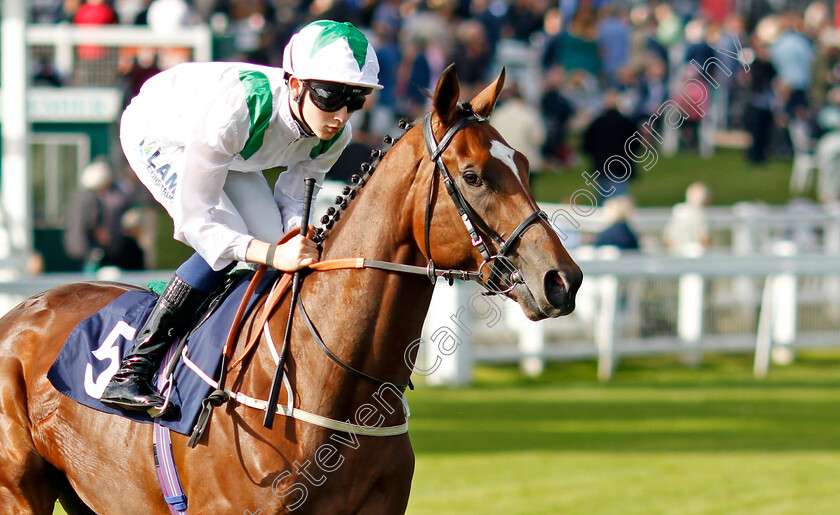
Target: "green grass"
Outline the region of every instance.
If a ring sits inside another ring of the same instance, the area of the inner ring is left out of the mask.
[[[686,368],[675,358],[624,359],[610,384],[597,383],[594,362],[551,364],[539,379],[523,378],[514,367],[477,367],[474,388],[421,388],[407,395],[411,405],[410,432],[417,462],[408,513],[412,515],[487,514],[640,515],[789,515],[837,513],[840,502],[837,480],[840,465],[840,351],[813,351],[801,354],[792,366],[772,368],[768,379],[756,380],[751,373],[751,356],[710,356],[700,368]]]
[[[410,424],[417,461],[409,514],[788,514],[837,513],[840,497],[836,482],[840,467],[840,388],[840,352],[805,354],[791,367],[773,369],[770,379],[760,381],[752,378],[750,357],[718,357],[710,364],[690,370],[667,358],[625,361],[611,384],[596,383],[593,363],[553,365],[540,380],[521,379],[513,368],[478,368],[476,387],[468,389],[422,389],[409,395],[413,413]]]
[[[639,206],[670,206],[677,202],[683,201],[686,187],[694,181],[703,181],[709,185],[714,195],[713,205],[730,205],[739,201],[761,201],[771,204],[784,204],[790,199],[789,186],[791,167],[791,160],[775,159],[762,166],[752,166],[745,160],[743,150],[718,149],[711,159],[703,159],[695,152],[681,154],[671,157],[664,157],[660,154],[657,164],[646,172],[637,166],[638,179],[631,183],[630,189]],[[580,189],[594,190],[586,185],[581,175],[584,171],[592,171],[588,161],[584,158],[579,164],[562,171],[544,174],[535,180],[534,193],[539,202],[565,202],[572,193]]]

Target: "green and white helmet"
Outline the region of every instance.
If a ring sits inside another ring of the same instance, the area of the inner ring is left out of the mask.
[[[366,38],[355,26],[347,22],[342,23],[328,20],[311,22],[294,35],[284,49],[283,70],[301,80],[319,80],[378,89],[382,88],[378,80],[379,66],[375,51]]]

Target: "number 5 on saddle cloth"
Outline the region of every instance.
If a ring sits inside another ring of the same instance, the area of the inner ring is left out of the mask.
[[[156,301],[156,295],[147,290],[125,292],[96,313],[79,323],[72,331],[47,375],[48,379],[59,392],[91,408],[146,423],[152,423],[153,419],[145,412],[131,411],[125,412],[108,407],[99,401],[105,387],[119,368],[121,360],[132,348],[134,336],[150,313]],[[201,402],[213,389],[192,368],[197,369],[210,378],[216,377],[225,340],[251,277],[248,275],[236,277],[232,276],[220,292],[213,296],[210,317],[202,317],[201,322],[187,337],[180,361],[174,371],[171,400],[180,406],[180,412],[161,420],[162,425],[185,435],[190,435],[202,407]],[[265,274],[249,302],[248,311],[275,278],[275,274]],[[222,301],[214,310],[213,304]]]

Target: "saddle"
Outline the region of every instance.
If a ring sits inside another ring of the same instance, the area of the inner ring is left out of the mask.
[[[132,349],[134,336],[149,315],[158,297],[152,290],[136,290],[122,294],[99,311],[80,322],[69,335],[47,375],[48,379],[59,392],[91,408],[145,423],[153,423],[153,419],[144,412],[126,412],[108,407],[99,401],[105,387],[119,368],[121,360]],[[172,342],[173,353],[171,400],[181,407],[180,412],[161,420],[162,425],[182,434],[190,435],[202,408],[202,401],[211,393],[210,378],[217,377],[222,355],[227,342],[218,335],[229,333],[234,322],[247,314],[277,279],[278,273],[263,274],[254,285],[250,286],[254,273],[233,273],[206,304],[206,311],[197,321],[196,326],[181,340]],[[168,360],[164,361],[158,374],[165,374]],[[247,302],[243,302],[247,290],[251,290]]]

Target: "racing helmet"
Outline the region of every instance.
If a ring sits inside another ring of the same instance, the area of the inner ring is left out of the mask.
[[[350,23],[321,20],[310,23],[294,34],[284,50],[282,66],[285,72],[302,80],[315,80],[339,83],[376,89],[383,89],[378,80],[379,66],[375,51],[361,31]]]

